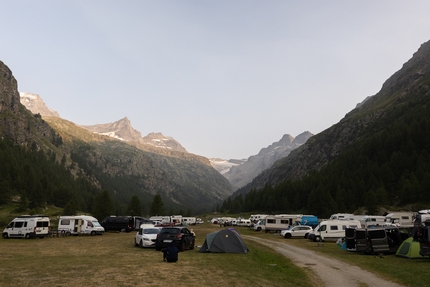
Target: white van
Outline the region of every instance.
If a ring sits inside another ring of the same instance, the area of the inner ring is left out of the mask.
[[[357,220],[327,220],[321,222],[314,230],[309,233],[308,238],[313,241],[320,241],[333,240],[335,241],[340,238],[345,237],[345,228],[361,228],[361,223]]]
[[[91,216],[83,215],[76,216],[60,216],[58,226],[58,232],[66,233],[68,235],[78,235],[82,234],[95,235],[102,235],[105,231],[104,226],[103,228],[97,219]]]
[[[250,227],[252,226],[252,222],[248,219],[241,219],[237,221],[236,224],[238,226]]]
[[[194,217],[182,217],[182,225],[195,225],[196,223],[196,218]]]
[[[43,238],[49,235],[50,229],[50,221],[49,217],[42,215],[22,215],[12,220],[3,231],[2,236],[4,238]]]

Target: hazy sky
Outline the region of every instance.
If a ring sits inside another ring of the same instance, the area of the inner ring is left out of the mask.
[[[336,123],[365,98],[377,93],[385,80],[402,67],[425,41],[430,40],[430,1],[363,0],[311,1],[233,1],[144,1],[140,0],[88,1],[0,0],[0,58],[12,71],[18,82],[19,91],[39,94],[47,105],[66,119],[84,125],[113,122],[127,116],[133,127],[145,135],[151,132],[161,132],[176,139],[190,152],[208,157],[233,158],[247,158],[287,134],[296,136],[305,131],[317,134]]]

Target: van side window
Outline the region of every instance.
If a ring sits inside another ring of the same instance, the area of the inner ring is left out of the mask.
[[[24,222],[24,227],[27,227],[27,222],[28,221]]]
[[[48,221],[39,221],[36,223],[36,227],[48,227]]]
[[[338,226],[336,225],[334,226],[330,226],[330,230],[338,230]]]
[[[320,231],[326,231],[327,226],[326,225],[322,225],[319,230]]]
[[[368,235],[370,239],[385,238],[386,236],[385,230],[370,230],[372,231],[368,231]]]
[[[25,222],[20,221],[16,221],[15,224],[15,228],[19,228],[23,227],[24,223]]]
[[[268,218],[267,223],[270,223],[275,224],[276,222],[276,220],[274,219],[269,219]]]

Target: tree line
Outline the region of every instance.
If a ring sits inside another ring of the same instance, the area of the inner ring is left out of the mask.
[[[233,213],[244,212],[285,213],[298,212],[305,214],[314,214],[324,218],[335,212],[353,212],[360,208],[366,209],[367,214],[375,214],[380,206],[404,206],[411,205],[418,210],[429,208],[430,200],[430,114],[426,105],[413,106],[413,112],[403,113],[404,109],[412,108],[407,106],[397,112],[396,119],[392,116],[386,119],[384,128],[353,146],[339,156],[335,160],[318,171],[313,171],[304,178],[294,181],[288,180],[276,185],[267,184],[263,189],[253,189],[245,195],[239,194],[233,198],[229,198],[217,207],[218,211],[224,212],[228,211]]]

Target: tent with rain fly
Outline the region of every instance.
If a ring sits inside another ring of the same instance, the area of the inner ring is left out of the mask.
[[[228,229],[223,229],[219,231],[211,233],[206,235],[206,239],[203,245],[198,252],[228,253],[237,253],[246,254],[248,251],[248,249],[241,237],[232,227]]]
[[[419,242],[415,241],[413,241],[413,237],[409,237],[408,239],[404,240],[402,244],[399,247],[395,255],[400,257],[409,258],[407,259],[426,258],[419,254],[420,250],[420,246]]]

